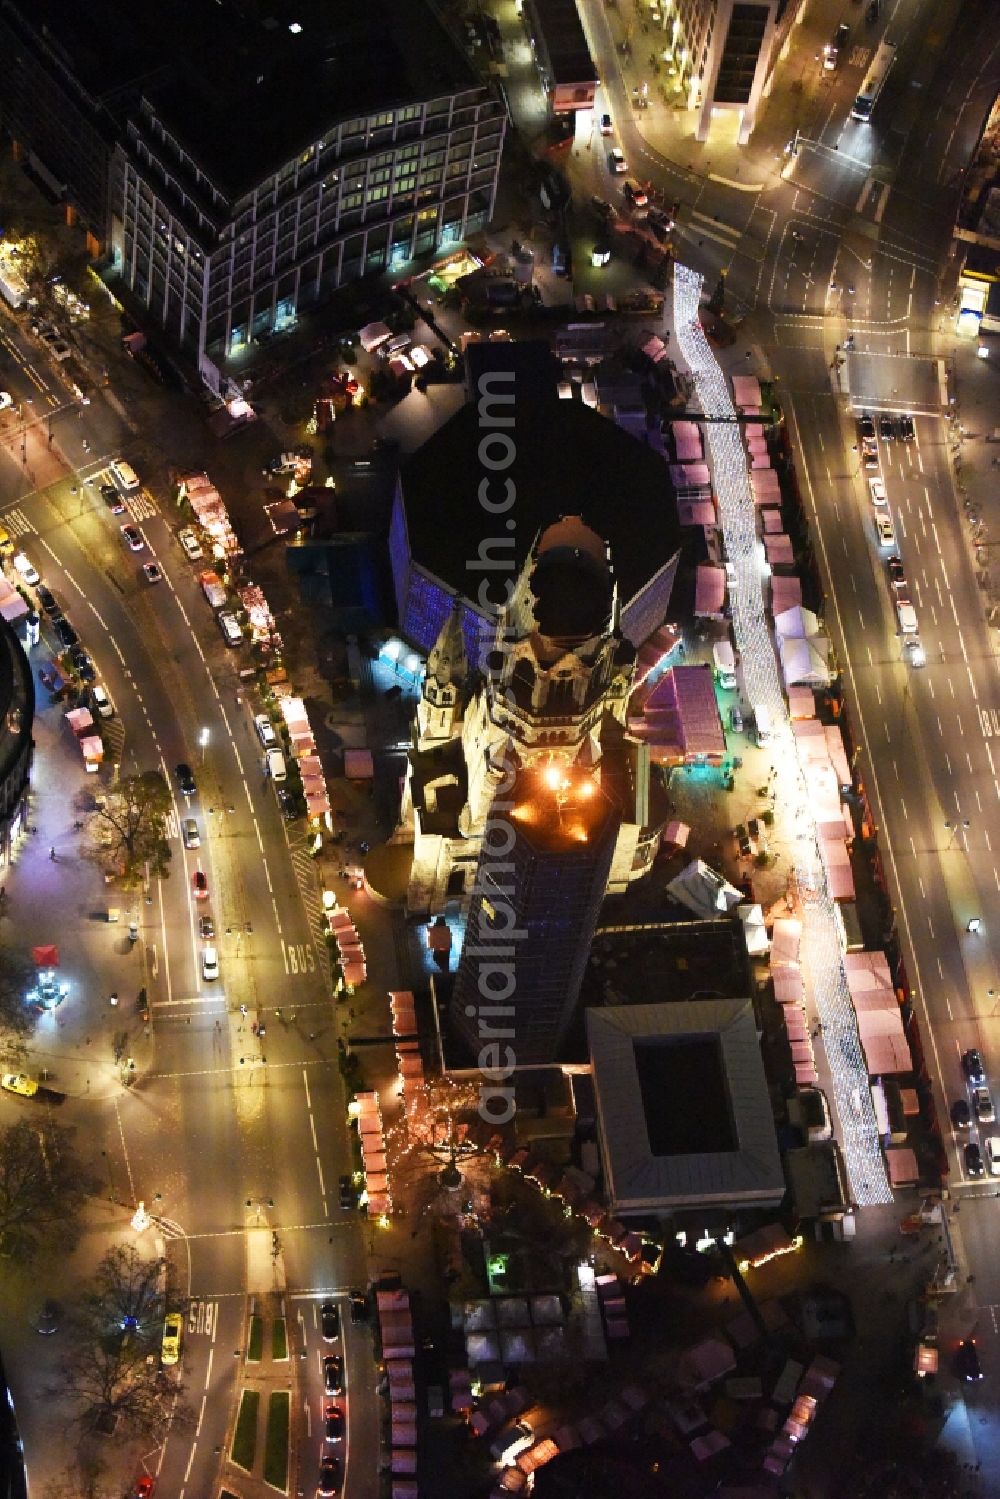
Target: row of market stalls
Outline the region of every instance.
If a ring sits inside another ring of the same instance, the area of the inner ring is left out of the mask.
[[[367,978],[367,969],[363,945],[350,915],[346,910],[338,909],[328,917],[328,925],[336,944],[345,987],[350,993]]]
[[[314,823],[323,822],[328,828],[332,828],[332,816],[327,786],[304,701],[283,684],[278,684],[275,689],[279,708],[285,723],[292,754],[298,766],[309,819]]]
[[[380,1344],[389,1402],[391,1499],[418,1499],[417,1412],[414,1361],[416,1352],[410,1294],[405,1288],[376,1291],[376,1305],[380,1336]]]
[[[389,995],[393,1036],[399,1077],[399,1092],[403,1100],[405,1113],[411,1114],[416,1110],[424,1080],[424,1070],[419,1048],[413,993],[409,991],[390,991]]]
[[[385,1216],[391,1212],[392,1202],[388,1179],[384,1128],[377,1091],[358,1093],[349,1106],[349,1113],[357,1127],[366,1182],[368,1216]]]
[[[65,716],[77,742],[84,760],[85,768],[88,774],[97,773],[104,757],[104,745],[90,711],[83,706],[67,712]]]
[[[802,925],[797,919],[779,918],[774,922],[771,939],[770,968],[774,991],[791,1051],[796,1083],[799,1088],[818,1085],[818,1078],[815,1056],[805,1008],[805,986],[800,960]]]
[[[213,554],[217,561],[226,561],[240,555],[242,550],[233,530],[226,507],[217,489],[205,472],[194,472],[180,476],[178,480],[178,498],[188,502],[200,527],[210,540]]]

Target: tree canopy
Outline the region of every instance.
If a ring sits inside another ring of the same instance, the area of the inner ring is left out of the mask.
[[[77,1241],[79,1213],[90,1185],[72,1147],[72,1132],[60,1125],[24,1118],[0,1132],[0,1255],[22,1261],[33,1259],[39,1252],[70,1249]]]
[[[145,879],[147,864],[150,876],[164,877],[168,874],[171,852],[167,838],[166,819],[172,808],[170,789],[161,771],[146,771],[121,778],[96,806],[89,817],[93,856],[102,866],[115,874],[126,886],[140,884]]]

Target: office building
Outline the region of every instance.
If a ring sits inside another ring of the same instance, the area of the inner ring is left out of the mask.
[[[0,0],[0,39],[17,62],[2,85],[3,121],[16,143],[78,209],[132,296],[196,363],[208,385],[219,388],[220,366],[256,337],[291,326],[300,311],[362,274],[394,268],[482,228],[492,215],[504,132],[503,110],[475,73],[426,0],[371,0],[356,8],[299,0],[293,6],[226,0],[207,5],[178,0],[135,6],[120,0],[93,0],[79,8],[52,0]]]
[[[666,44],[657,54],[667,68],[671,91],[696,115],[695,138],[707,141],[713,113],[735,111],[739,112],[738,139],[744,145],[752,133],[768,75],[773,63],[777,24],[790,7],[784,0],[656,0],[656,4],[644,1],[642,9],[650,12],[651,23],[661,28]]]

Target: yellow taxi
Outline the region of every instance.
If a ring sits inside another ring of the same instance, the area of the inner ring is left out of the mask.
[[[161,1363],[165,1366],[176,1365],[179,1360],[181,1338],[183,1322],[180,1313],[171,1313],[165,1318],[161,1349]]]

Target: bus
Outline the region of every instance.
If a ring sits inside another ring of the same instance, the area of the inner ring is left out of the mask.
[[[854,119],[867,122],[870,118],[895,60],[896,52],[895,43],[883,42],[878,49],[872,64],[864,80],[851,112]]]

